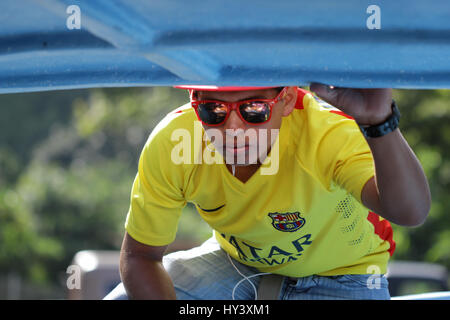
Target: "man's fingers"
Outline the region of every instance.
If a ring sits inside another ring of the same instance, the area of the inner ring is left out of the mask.
[[[338,96],[338,90],[332,86],[327,85],[318,83],[311,83],[310,86],[310,90],[316,94],[319,97],[328,103],[335,106],[337,102]]]

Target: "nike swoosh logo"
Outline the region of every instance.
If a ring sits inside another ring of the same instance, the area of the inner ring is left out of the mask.
[[[216,208],[212,209],[205,209],[201,208],[198,204],[198,207],[202,210],[206,212],[213,212],[218,210],[224,207],[225,205],[226,204],[222,205]]]

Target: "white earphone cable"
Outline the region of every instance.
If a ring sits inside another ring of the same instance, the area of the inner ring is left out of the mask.
[[[243,277],[234,287],[232,293],[232,299],[235,300],[235,292],[238,286],[244,281],[248,281],[252,287],[254,291],[255,296],[255,300],[257,300],[257,291],[256,287],[252,281],[249,279],[258,276],[267,275],[271,273],[260,273],[248,276],[246,276],[241,272],[240,271],[233,262],[229,254],[227,253],[228,258],[230,262],[233,267],[237,272],[237,273]]]

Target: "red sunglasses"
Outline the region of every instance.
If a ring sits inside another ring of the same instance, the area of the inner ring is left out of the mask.
[[[276,97],[272,99],[253,99],[234,102],[227,102],[216,100],[197,100],[196,101],[192,90],[191,95],[191,104],[195,111],[199,120],[204,124],[208,126],[219,126],[225,123],[229,116],[232,110],[238,110],[238,114],[241,120],[246,123],[252,125],[259,125],[268,122],[271,118],[273,106],[284,97],[288,87],[284,87]]]

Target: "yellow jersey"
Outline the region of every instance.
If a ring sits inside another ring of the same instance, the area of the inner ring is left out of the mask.
[[[278,151],[277,168],[274,174],[261,174],[272,166],[274,160],[269,155],[254,175],[244,183],[232,175],[223,163],[211,161],[217,153],[207,139],[192,107],[188,103],[168,114],[151,133],[141,153],[138,170],[132,189],[130,207],[125,224],[126,231],[136,240],[147,245],[160,246],[170,244],[175,238],[180,215],[187,202],[193,203],[201,217],[211,226],[221,247],[234,258],[261,271],[296,277],[319,275],[323,276],[349,274],[385,273],[388,260],[395,248],[391,226],[388,221],[371,212],[361,204],[361,191],[367,181],[374,176],[373,158],[368,145],[354,120],[340,111],[324,103],[306,90],[298,89],[298,97],[295,108],[289,116],[283,118],[280,130],[272,149]],[[174,155],[181,155],[182,161],[174,161]]]

